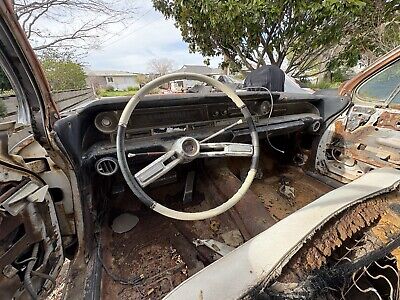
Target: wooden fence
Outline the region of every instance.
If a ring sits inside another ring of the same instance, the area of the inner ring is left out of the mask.
[[[91,87],[86,89],[76,90],[71,90],[53,93],[53,98],[59,110],[61,111],[72,108],[77,105],[85,101],[94,99],[95,96]],[[6,109],[6,114],[5,118],[0,118],[0,122],[11,121],[16,119],[16,115],[18,110],[18,104],[17,100],[15,96],[8,97],[0,97],[0,101],[4,102]]]
[[[91,87],[86,89],[76,90],[71,90],[53,93],[53,98],[59,110],[62,111],[70,109],[82,103],[82,102],[95,99],[95,96]],[[0,96],[0,101],[4,103],[6,108],[6,113],[5,117],[0,117],[0,123],[5,122],[12,121],[17,119],[18,106],[18,102],[15,96],[3,97]],[[31,134],[31,128],[24,126],[19,126],[17,125],[13,134],[10,139],[10,146],[14,145],[19,141]]]

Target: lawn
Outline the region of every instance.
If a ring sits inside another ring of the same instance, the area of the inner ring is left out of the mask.
[[[97,95],[101,97],[107,97],[124,96],[133,96],[136,94],[137,90],[127,90],[119,91],[113,90],[115,91],[102,89],[98,91],[97,90]]]
[[[96,92],[96,95],[100,97],[108,97],[127,96],[133,96],[137,93],[138,89],[137,88],[133,89],[129,88],[130,89],[120,91],[108,89],[101,89]],[[155,88],[148,94],[158,94],[160,93],[160,89],[159,88]]]

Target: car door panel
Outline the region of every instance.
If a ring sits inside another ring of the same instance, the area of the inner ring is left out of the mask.
[[[329,173],[336,179],[342,182],[349,182],[376,168],[387,167],[400,168],[400,129],[396,125],[400,119],[400,111],[396,110],[377,109],[369,107],[358,106],[354,106],[346,114],[335,121],[328,129],[322,139],[317,157],[317,168],[321,172],[328,175]]]
[[[48,184],[39,176],[44,170],[51,169],[46,160],[52,158],[63,161],[50,135],[52,121],[59,117],[58,113],[50,94],[50,90],[39,62],[14,14],[11,1],[0,1],[0,66],[8,77],[18,100],[18,121],[26,124],[31,121],[31,130],[36,140],[46,154],[47,158],[25,157],[10,152],[10,136],[15,128],[15,122],[0,123],[0,299],[29,299],[28,290],[39,296],[45,295],[55,285],[51,282],[58,274],[64,261],[63,245],[54,203],[58,201],[52,195]],[[27,140],[20,143],[26,145]]]
[[[393,55],[389,56],[392,60],[376,69],[367,77],[361,77],[360,81],[353,86],[352,95],[353,105],[330,125],[328,129],[324,134],[319,145],[316,163],[316,168],[322,173],[343,182],[349,182],[359,177],[373,169],[385,167],[400,168],[400,108],[397,102],[400,96],[400,69],[399,50]]]
[[[56,277],[64,261],[63,248],[56,214],[52,199],[47,186],[44,182],[30,172],[15,164],[8,163],[0,154],[0,271],[0,299],[20,298],[26,292],[24,288],[25,283],[24,278],[28,262],[35,259],[34,270],[35,274],[44,274],[52,279]],[[47,279],[43,276],[37,276],[31,275],[32,286],[39,295],[47,290],[51,290],[53,284],[51,280]],[[36,244],[38,249],[35,257],[31,255]]]

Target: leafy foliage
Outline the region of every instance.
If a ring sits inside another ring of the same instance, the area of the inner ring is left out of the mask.
[[[11,84],[9,80],[3,70],[0,67],[0,91],[1,93],[8,90],[11,90],[12,88]]]
[[[102,97],[106,97],[125,96],[132,96],[136,94],[136,90],[128,90],[120,91],[104,89],[99,89],[96,93],[98,96]]]
[[[4,93],[4,91],[8,91],[12,89],[11,83],[10,82],[3,70],[0,67],[0,93]],[[7,109],[4,103],[3,99],[0,99],[0,118],[6,117]]]
[[[139,88],[132,87],[134,88],[127,88],[126,90],[118,91],[120,90],[115,90],[111,91],[104,89],[100,89],[95,93],[99,96],[102,97],[106,97],[125,96],[133,96],[137,93],[138,89]],[[156,94],[160,93],[161,90],[157,88],[150,92],[150,94]]]
[[[69,53],[62,53],[55,51],[47,51],[41,58],[42,66],[52,89],[57,91],[75,89],[80,89],[86,87],[86,76],[82,65],[75,60]]]
[[[127,91],[137,91],[140,89],[138,87],[130,86],[127,88]]]
[[[239,70],[243,66],[251,70],[268,63],[282,66],[285,59],[288,61],[287,72],[291,72],[294,76],[315,75],[332,68],[339,63],[353,65],[358,61],[360,50],[355,44],[363,40],[358,37],[363,34],[360,29],[354,30],[359,25],[364,24],[364,19],[369,18],[364,12],[373,10],[374,6],[379,2],[385,7],[390,2],[397,3],[397,0],[390,1],[378,0],[290,0],[220,0],[153,0],[153,6],[167,17],[175,19],[177,25],[180,29],[185,42],[189,43],[190,50],[200,52],[205,56],[223,55],[229,59],[229,63],[236,65]]]
[[[116,90],[115,89],[113,86],[109,85],[105,87],[107,88],[103,89],[108,92],[112,92]]]
[[[354,24],[353,31],[357,33],[353,35],[353,44],[358,46],[359,51],[363,54],[364,58],[368,59],[367,64],[371,61],[375,60],[380,56],[390,51],[400,45],[400,1],[396,0],[369,0],[363,11],[363,15],[358,20],[357,24]]]

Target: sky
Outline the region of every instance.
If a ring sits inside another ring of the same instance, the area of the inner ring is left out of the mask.
[[[166,20],[162,14],[154,10],[152,6],[151,0],[142,0],[138,3],[136,19],[132,20],[129,27],[120,31],[116,30],[118,34],[103,42],[98,49],[90,50],[85,60],[89,68],[95,70],[110,70],[136,72],[149,72],[148,62],[152,59],[161,58],[166,58],[174,61],[174,68],[178,69],[185,64],[191,64],[202,65],[205,58],[201,55],[197,53],[189,53],[188,45],[182,41],[182,37],[179,30],[174,25],[173,20]],[[212,67],[217,67],[222,58],[211,58],[210,62]]]

